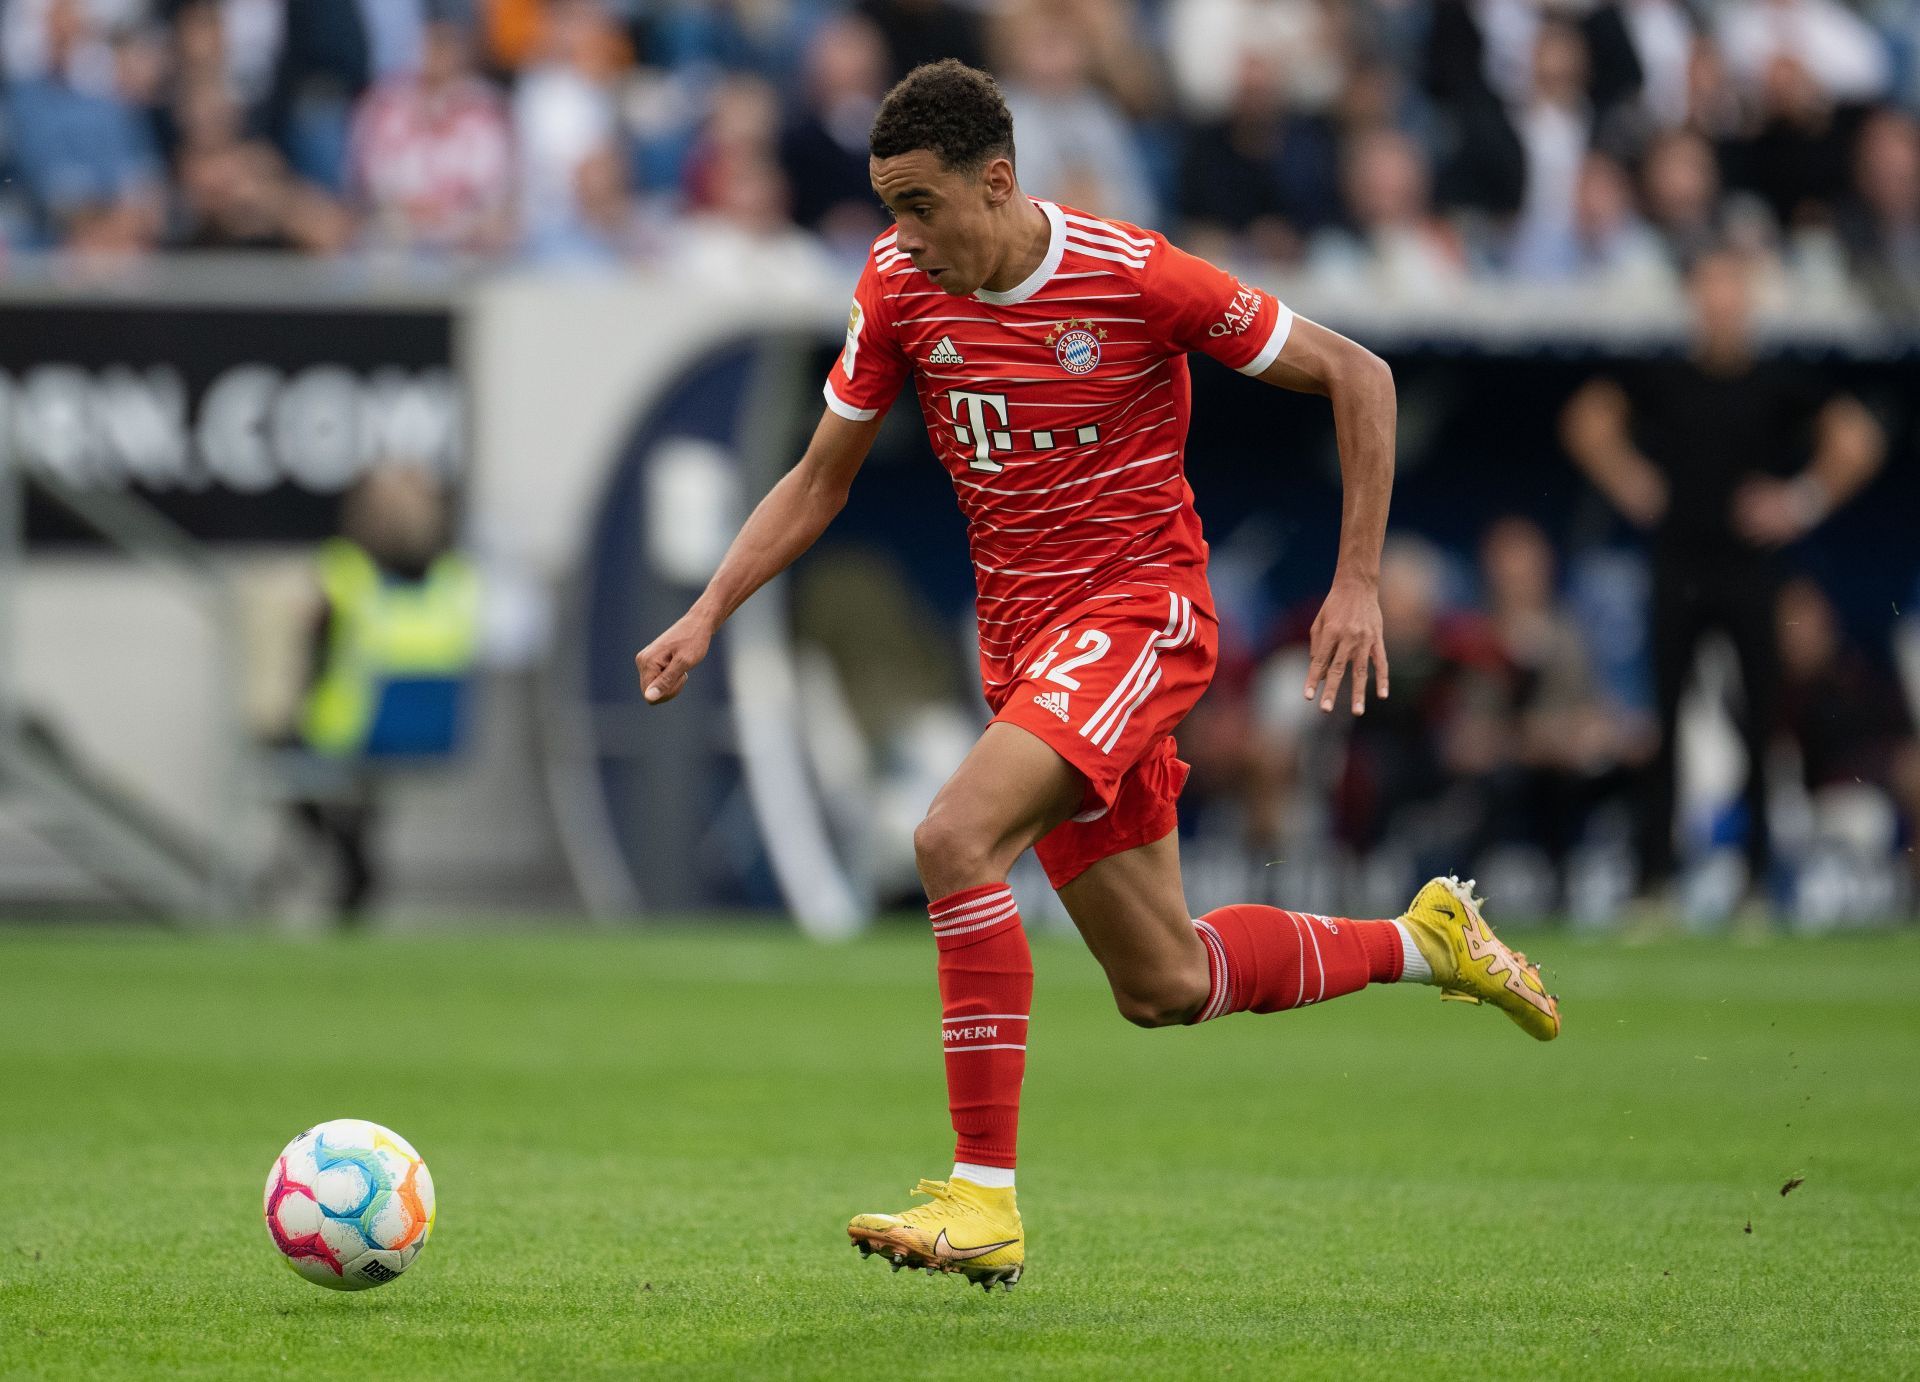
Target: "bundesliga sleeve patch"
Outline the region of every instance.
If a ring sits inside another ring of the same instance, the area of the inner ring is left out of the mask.
[[[858,350],[860,333],[863,322],[863,310],[856,299],[851,305],[848,319],[846,340],[842,356],[842,366],[847,379],[851,380],[854,376],[856,355]]]

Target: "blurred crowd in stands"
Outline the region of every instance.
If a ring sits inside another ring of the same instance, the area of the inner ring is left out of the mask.
[[[1851,295],[1903,320],[1920,318],[1920,0],[851,0],[5,0],[0,5],[4,241],[15,250],[258,249],[583,263],[727,255],[744,240],[814,258],[859,253],[882,223],[866,174],[866,128],[886,87],[917,62],[952,55],[995,71],[1017,119],[1019,176],[1028,191],[1164,230],[1214,258],[1304,267],[1422,296],[1485,275],[1667,285],[1673,264],[1707,241],[1732,240],[1809,292]]]
[[[1548,536],[1532,519],[1508,515],[1488,525],[1476,553],[1451,553],[1413,536],[1390,537],[1380,585],[1393,691],[1358,720],[1324,716],[1301,700],[1312,600],[1266,631],[1226,640],[1217,681],[1178,733],[1181,751],[1196,767],[1182,806],[1193,835],[1195,890],[1207,890],[1206,859],[1231,861],[1221,895],[1251,888],[1333,904],[1373,885],[1383,907],[1415,877],[1477,869],[1511,912],[1616,918],[1637,896],[1663,918],[1690,912],[1710,921],[1754,904],[1809,922],[1907,914],[1920,905],[1920,735],[1920,619],[1895,622],[1895,661],[1852,640],[1822,586],[1802,574],[1782,587],[1772,618],[1781,686],[1774,715],[1759,735],[1771,817],[1771,876],[1754,880],[1741,859],[1755,827],[1740,797],[1746,768],[1736,724],[1745,706],[1731,648],[1711,646],[1680,716],[1679,884],[1650,892],[1642,839],[1660,739],[1635,612],[1604,608],[1621,570],[1569,572]]]

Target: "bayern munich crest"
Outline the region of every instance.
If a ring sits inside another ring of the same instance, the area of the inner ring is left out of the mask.
[[[1055,348],[1057,360],[1063,369],[1074,375],[1085,375],[1097,367],[1101,354],[1100,342],[1106,335],[1104,328],[1095,332],[1092,321],[1069,320],[1055,323],[1045,341]]]

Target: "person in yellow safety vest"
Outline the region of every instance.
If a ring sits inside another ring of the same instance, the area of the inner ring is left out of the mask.
[[[479,594],[476,573],[462,556],[449,552],[436,556],[418,578],[383,568],[368,551],[345,537],[325,542],[318,558],[328,617],[321,673],[307,694],[302,725],[304,743],[316,753],[338,756],[380,751],[397,738],[416,752],[435,752],[450,747],[456,726],[452,720],[421,730],[419,739],[406,743],[404,730],[396,737],[375,739],[384,693],[415,683],[450,684],[464,680],[473,664],[477,635]]]
[[[310,754],[344,765],[339,791],[297,804],[300,817],[335,854],[339,867],[334,902],[343,923],[357,920],[378,880],[368,845],[376,813],[374,774],[363,769],[384,760],[446,755],[458,745],[464,688],[476,659],[480,618],[480,581],[470,561],[445,547],[445,501],[437,479],[420,467],[390,466],[373,469],[349,492],[343,510],[343,534],[322,544],[316,565],[324,612],[314,639],[313,669],[299,714],[299,738]]]

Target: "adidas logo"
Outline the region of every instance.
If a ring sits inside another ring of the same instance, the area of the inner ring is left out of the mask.
[[[956,365],[965,363],[964,357],[952,343],[950,336],[943,336],[929,356],[929,363],[933,364]]]
[[[1038,693],[1033,698],[1034,702],[1054,714],[1064,723],[1069,717],[1069,695],[1063,691]]]

